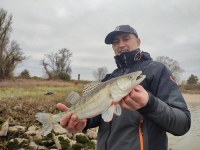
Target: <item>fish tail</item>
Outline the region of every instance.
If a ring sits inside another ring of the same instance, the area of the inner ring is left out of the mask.
[[[53,128],[55,124],[53,120],[53,114],[40,112],[35,115],[37,121],[38,120],[41,124],[42,122],[43,127],[42,125],[42,135],[45,136],[49,134]]]

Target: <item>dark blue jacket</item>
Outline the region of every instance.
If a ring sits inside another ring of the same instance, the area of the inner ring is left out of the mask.
[[[184,135],[190,128],[191,121],[190,114],[184,99],[177,85],[173,79],[171,72],[161,63],[152,60],[149,54],[145,52],[141,52],[139,48],[133,51],[123,53],[119,56],[115,56],[115,60],[118,68],[104,78],[103,81],[106,81],[118,76],[129,73],[141,70],[142,74],[146,75],[145,80],[140,84],[149,92],[149,100],[146,106],[136,111],[130,111],[122,108],[122,114],[119,116],[114,115],[113,120],[108,123],[103,121],[100,115],[96,117],[89,119],[87,124],[86,129],[99,126],[97,142],[97,150],[142,150],[142,146],[144,150],[167,150],[168,145],[168,141],[166,131],[174,135],[179,136]]]

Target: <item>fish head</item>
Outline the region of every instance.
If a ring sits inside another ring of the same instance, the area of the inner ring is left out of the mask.
[[[119,88],[123,91],[129,91],[137,85],[138,85],[145,79],[146,75],[142,75],[142,71],[138,71],[124,75],[122,77],[118,77],[120,78],[116,80],[118,81],[116,81]]]

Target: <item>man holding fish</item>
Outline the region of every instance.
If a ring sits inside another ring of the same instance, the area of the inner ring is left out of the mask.
[[[124,96],[121,100],[116,101],[118,92],[111,92],[111,97],[113,100],[105,114],[105,111],[101,114],[91,118],[78,118],[78,116],[69,112],[60,120],[61,126],[70,132],[75,133],[95,127],[99,126],[97,141],[97,150],[167,150],[168,146],[168,141],[166,131],[176,136],[181,136],[189,131],[191,122],[190,113],[183,97],[170,71],[164,65],[159,62],[153,61],[149,54],[140,50],[140,40],[135,29],[128,25],[120,25],[107,35],[105,39],[105,44],[112,44],[112,47],[115,53],[115,60],[118,68],[110,74],[106,75],[102,82],[107,82],[120,76],[134,72],[141,71],[143,75],[146,75],[146,78],[131,89],[129,93]],[[60,111],[65,111],[69,108],[60,103],[56,105]],[[117,81],[117,86],[121,83]],[[123,85],[119,88],[124,88]]]

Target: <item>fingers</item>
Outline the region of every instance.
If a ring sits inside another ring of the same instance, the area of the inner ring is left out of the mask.
[[[85,128],[87,121],[87,119],[85,119],[79,120],[77,115],[74,115],[70,112],[68,112],[60,121],[60,125],[67,130],[67,131],[76,134],[74,133],[83,132],[81,131]],[[57,107],[60,111],[64,111],[68,109],[68,106],[67,108],[64,104],[60,103],[59,103],[58,102]]]
[[[81,121],[77,122],[76,127],[77,130],[81,131],[85,128],[87,121],[87,119],[82,119],[84,120],[79,120]]]
[[[76,134],[74,133],[82,132],[82,131],[86,125],[87,121],[87,119],[85,119],[79,120],[77,116],[78,115],[74,115],[70,112],[68,113],[61,119],[60,124],[61,126],[67,130],[67,131]]]
[[[68,107],[61,103],[59,103],[58,102],[57,107],[60,111],[64,111],[68,109]]]
[[[70,112],[66,114],[60,121],[60,125],[64,128],[66,128],[71,120],[72,120],[71,117],[72,117],[72,113]]]
[[[122,107],[129,110],[134,111],[138,109],[138,103],[131,99],[131,98],[128,94],[127,96],[123,98],[120,102],[121,107]]]

